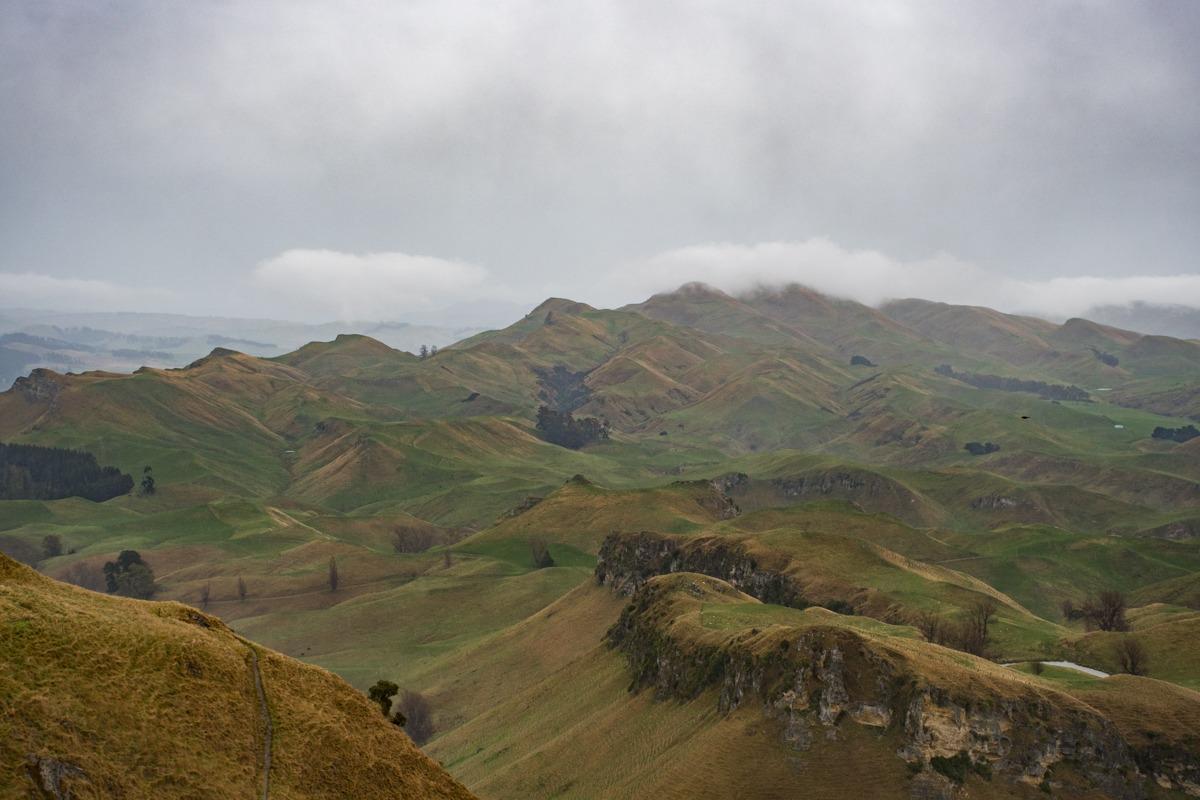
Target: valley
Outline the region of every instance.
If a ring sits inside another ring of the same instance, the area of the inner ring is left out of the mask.
[[[190,613],[206,622],[201,657],[240,671],[243,649],[260,645],[272,714],[320,715],[320,690],[351,706],[382,679],[428,698],[435,732],[422,749],[451,775],[415,797],[570,798],[845,797],[1187,797],[1200,788],[1200,441],[1154,438],[1155,427],[1178,429],[1200,422],[1200,341],[1141,334],[1074,318],[1062,324],[975,307],[903,299],[875,308],[797,287],[735,295],[692,284],[616,310],[551,298],[508,327],[479,333],[423,358],[362,335],[342,335],[269,358],[220,347],[182,368],[66,374],[38,368],[0,395],[0,442],[82,450],[151,487],[97,503],[78,497],[0,500],[0,551],[54,579],[104,594],[106,564],[132,549],[153,569],[155,605],[67,588],[6,561],[3,662],[36,663],[16,632],[55,616],[120,620],[110,648],[141,632],[132,620],[166,614],[162,637],[183,637]],[[306,751],[292,748],[295,719],[279,717],[273,796],[348,796],[349,777],[307,794]],[[577,450],[552,443],[537,425],[539,407],[608,424]],[[373,718],[365,733],[404,753],[418,773],[431,763],[394,728]],[[1121,597],[1120,626],[1104,631],[1086,608],[1109,594]],[[241,786],[255,782],[245,743],[218,768]],[[48,735],[50,710],[27,704],[24,743]],[[253,685],[242,679],[221,715],[251,715]],[[117,780],[112,763],[80,754],[72,760],[94,780]],[[31,704],[51,685],[20,678],[8,694]],[[129,779],[128,797],[156,785],[141,765]],[[284,699],[271,687],[292,679],[311,693]],[[186,750],[195,730],[164,733]],[[1111,675],[1099,677],[1053,664],[1066,661]],[[58,750],[87,751],[78,741],[54,740]],[[23,596],[48,605],[22,611]],[[1141,653],[1130,673],[1129,642]]]

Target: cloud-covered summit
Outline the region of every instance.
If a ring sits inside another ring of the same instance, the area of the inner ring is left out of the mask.
[[[48,0],[17,0],[0,7],[0,179],[0,273],[24,276],[24,293],[95,280],[115,289],[168,291],[180,312],[247,313],[233,306],[263,289],[261,265],[294,261],[296,252],[326,253],[317,262],[342,264],[343,285],[312,300],[302,281],[270,295],[288,315],[337,316],[350,300],[366,254],[419,254],[453,263],[446,283],[425,292],[384,280],[379,294],[443,303],[461,294],[535,299],[554,293],[601,303],[637,298],[614,294],[609,276],[631,264],[663,266],[727,241],[735,261],[760,263],[777,244],[806,252],[825,241],[868,270],[872,251],[957,292],[951,264],[977,264],[999,304],[1021,287],[1073,301],[1079,291],[1149,300],[1170,291],[1187,301],[1200,247],[1200,91],[1200,6],[1194,3],[1056,2],[792,2],[679,4],[660,0],[535,3],[524,0],[334,4],[301,0],[176,4],[137,0],[95,4]],[[130,308],[150,299],[132,292]]]

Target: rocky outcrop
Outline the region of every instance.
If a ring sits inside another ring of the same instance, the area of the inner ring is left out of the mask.
[[[63,387],[63,376],[51,370],[43,368],[38,368],[31,371],[29,376],[17,378],[13,383],[12,390],[31,403],[44,402],[51,402],[56,399]]]
[[[737,590],[705,576],[680,574],[644,583],[606,637],[609,644],[624,654],[632,674],[631,690],[652,689],[659,699],[693,700],[706,691],[715,689],[722,712],[753,703],[780,723],[781,737],[791,747],[804,750],[818,737],[837,738],[839,726],[852,723],[898,734],[901,744],[895,754],[924,776],[912,789],[952,796],[955,784],[932,774],[945,764],[960,763],[964,770],[1029,785],[1053,786],[1062,766],[1088,788],[1122,800],[1145,798],[1150,783],[1200,796],[1195,780],[1200,758],[1183,750],[1131,745],[1103,714],[1066,694],[990,673],[992,667],[948,669],[943,658],[935,670],[912,660],[912,654],[846,628],[831,626],[742,631],[721,636],[690,630],[679,613],[679,601],[718,602]]]
[[[77,765],[50,757],[29,754],[26,761],[26,771],[37,792],[35,796],[49,800],[69,800],[81,796],[76,790],[90,788],[91,784],[83,770]],[[92,796],[90,790],[87,795]]]
[[[794,505],[807,502],[832,499],[845,501],[868,513],[887,513],[914,525],[931,524],[936,516],[926,501],[902,483],[873,471],[848,466],[810,471],[771,479],[757,479],[740,472],[728,473],[713,479],[712,485],[748,511],[770,507]]]
[[[715,536],[680,539],[648,532],[631,534],[612,533],[602,543],[595,572],[598,583],[609,585],[620,594],[631,595],[651,577],[680,572],[694,572],[718,578],[762,601],[775,604],[801,607],[811,604],[804,600],[800,587],[790,577],[775,569],[764,567],[739,541]]]
[[[1032,511],[1037,510],[1037,506],[1027,499],[997,494],[990,494],[974,498],[969,505],[972,510],[997,512],[1002,511]]]

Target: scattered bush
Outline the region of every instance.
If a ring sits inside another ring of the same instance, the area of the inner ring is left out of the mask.
[[[1073,601],[1069,599],[1064,599],[1059,606],[1064,620],[1069,622],[1079,620],[1083,618],[1083,610],[1075,605]]]
[[[963,784],[972,765],[970,757],[965,751],[961,751],[952,757],[934,756],[929,763],[933,769],[958,784]]]

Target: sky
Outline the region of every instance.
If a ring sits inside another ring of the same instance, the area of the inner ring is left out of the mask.
[[[872,304],[909,295],[1066,318],[1094,305],[1141,302],[1200,305],[1200,3],[1185,0],[822,2],[512,0],[404,2],[10,0],[0,5],[0,307],[177,312],[304,320],[369,319],[496,323],[553,295],[614,307],[698,279],[732,292],[793,281]]]

